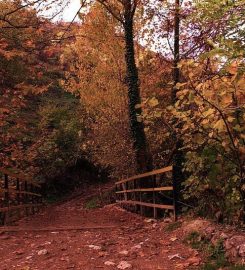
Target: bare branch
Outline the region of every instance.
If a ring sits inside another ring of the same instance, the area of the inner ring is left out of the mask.
[[[68,26],[65,30],[60,39],[59,43],[61,43],[61,41],[65,39],[65,35],[69,29],[70,29],[76,18],[79,14],[82,8],[85,6],[86,0],[84,0],[81,4],[80,8],[78,10],[72,20]]]
[[[133,2],[131,14],[131,18],[133,18],[134,15],[138,4],[138,0],[133,0]]]
[[[37,3],[41,3],[47,0],[37,0],[31,3],[29,3],[25,5],[19,7],[3,15],[5,16],[3,17],[4,19],[8,16],[14,13],[19,11],[20,10],[25,8],[31,5],[33,5]]]
[[[19,29],[34,28],[37,28],[38,25],[16,25],[14,24],[9,20],[5,18],[0,18],[0,21],[2,21],[8,24],[8,26],[1,26],[0,29],[8,29],[12,28]]]

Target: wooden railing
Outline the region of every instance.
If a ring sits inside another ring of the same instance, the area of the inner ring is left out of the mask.
[[[117,198],[116,202],[123,206],[133,206],[136,212],[138,207],[140,212],[143,216],[144,212],[144,207],[148,207],[153,208],[153,217],[157,219],[158,213],[157,209],[172,210],[174,215],[174,219],[176,220],[176,205],[174,185],[171,174],[171,179],[168,180],[168,186],[162,186],[164,182],[166,183],[168,179],[157,179],[157,177],[160,178],[162,174],[171,173],[173,169],[172,165],[164,168],[138,175],[119,181],[115,183],[116,187],[116,194]],[[173,204],[162,204],[158,194],[163,192],[171,192],[173,196],[169,199]]]
[[[6,223],[10,221],[16,220],[21,217],[26,215],[33,214],[39,210],[42,205],[42,197],[39,191],[41,187],[37,182],[26,176],[22,174],[18,173],[14,173],[4,168],[0,168],[0,225],[4,225]]]

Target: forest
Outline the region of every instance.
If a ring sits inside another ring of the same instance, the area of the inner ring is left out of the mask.
[[[148,0],[82,0],[79,10],[74,12],[74,19],[70,22],[64,21],[61,15],[69,1],[55,0],[0,0],[0,167],[13,169],[31,175],[45,186],[45,193],[65,193],[90,183],[110,179],[114,181],[171,165],[175,166],[173,173],[177,183],[180,200],[191,206],[197,214],[231,224],[243,224],[245,219],[245,133],[245,94],[244,57],[245,41],[244,12],[245,0],[173,0],[156,1]],[[188,207],[181,207],[181,211],[187,211]]]

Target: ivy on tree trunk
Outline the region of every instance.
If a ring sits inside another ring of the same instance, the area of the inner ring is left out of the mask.
[[[138,71],[136,64],[135,58],[134,37],[134,19],[135,11],[137,7],[138,1],[134,0],[127,0],[120,2],[123,6],[123,11],[118,11],[109,1],[103,0],[97,0],[112,16],[122,24],[124,30],[125,52],[126,69],[128,90],[129,111],[130,123],[130,127],[134,144],[134,148],[136,155],[137,170],[139,174],[140,173],[152,170],[152,158],[148,146],[144,129],[144,124],[141,118],[142,114],[142,110],[140,106],[141,102],[139,82]]]

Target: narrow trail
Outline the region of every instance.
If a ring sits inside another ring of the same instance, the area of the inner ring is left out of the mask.
[[[84,195],[55,206],[47,207],[44,211],[34,216],[19,221],[17,227],[21,231],[0,233],[0,270],[10,270],[14,269],[23,270],[44,270],[73,269],[82,270],[111,269],[159,270],[180,269],[199,269],[200,258],[198,253],[189,247],[184,245],[180,235],[176,235],[176,232],[166,232],[165,225],[161,222],[152,222],[133,213],[129,213],[115,205],[109,205],[102,208],[88,210],[84,208],[85,200]],[[57,230],[54,228],[63,228],[65,227],[69,229]],[[51,228],[45,232],[46,228]],[[81,228],[76,230],[72,228]]]

